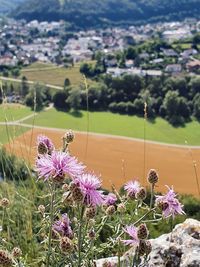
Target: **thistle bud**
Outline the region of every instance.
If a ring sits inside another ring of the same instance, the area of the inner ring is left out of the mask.
[[[126,207],[124,203],[120,203],[117,207],[117,211],[120,213],[124,213],[126,211]]]
[[[103,262],[102,267],[112,267],[112,263],[106,260],[107,261]]]
[[[155,184],[158,182],[159,176],[158,178],[158,173],[155,171],[157,170],[151,169],[148,174],[147,179],[150,184]]]
[[[94,240],[96,236],[96,234],[94,230],[93,229],[89,231],[88,236],[90,240]]]
[[[91,227],[95,225],[96,221],[94,219],[90,219],[88,223],[89,226]]]
[[[58,175],[54,177],[52,177],[52,181],[57,184],[59,184],[63,183],[63,182],[65,178],[65,176],[63,175]]]
[[[106,214],[110,216],[114,214],[115,212],[115,206],[112,205],[110,206],[106,209]]]
[[[20,248],[16,247],[15,247],[12,252],[13,257],[16,258],[20,258],[22,256],[22,252]]]
[[[146,255],[149,255],[150,254],[152,250],[152,246],[150,241],[148,240],[145,241],[146,245]]]
[[[157,206],[162,210],[160,211],[164,211],[169,207],[169,203],[164,201],[160,201],[162,202],[158,202]]]
[[[89,207],[87,207],[85,211],[85,217],[88,219],[93,219],[95,217],[96,213],[96,208],[93,206]]]
[[[7,251],[0,249],[0,266],[7,267],[13,266],[13,261],[12,257]]]
[[[147,230],[146,224],[143,224],[139,225],[139,226],[137,230],[137,233],[138,239],[142,240],[147,238],[149,233],[148,228]]]
[[[69,189],[69,185],[67,184],[63,184],[62,189],[64,191],[68,191]]]
[[[6,198],[4,198],[0,200],[0,206],[4,207],[2,208],[6,208],[10,205],[10,201]]]
[[[62,252],[68,252],[72,251],[73,247],[72,241],[67,237],[62,237],[60,241],[60,248]]]
[[[38,211],[43,215],[45,211],[45,206],[43,205],[39,205],[38,207]]]
[[[43,142],[41,142],[38,144],[37,151],[38,149],[38,154],[39,154],[43,155],[48,153],[48,149],[47,145]]]
[[[144,200],[146,197],[146,193],[147,195],[146,190],[144,187],[141,187],[139,191],[137,192],[136,197],[138,200]]]
[[[77,189],[77,184],[73,182],[71,182],[68,187],[68,190],[72,192],[76,187]]]
[[[68,191],[64,193],[62,197],[62,203],[66,205],[71,205],[73,202],[72,196],[71,192]]]
[[[130,199],[131,200],[135,200],[136,198],[136,194],[133,192],[128,192],[127,196],[129,200]]]
[[[146,254],[146,255],[150,254],[150,253],[152,249],[152,247],[150,241],[146,240],[140,240],[138,253],[139,253],[140,256],[142,256]]]
[[[73,131],[71,129],[67,131],[64,136],[64,139],[66,142],[68,144],[72,142],[73,142],[75,136]]]
[[[80,188],[79,187],[75,187],[72,191],[72,198],[74,202],[79,202],[83,201],[83,199],[84,197],[82,192]]]

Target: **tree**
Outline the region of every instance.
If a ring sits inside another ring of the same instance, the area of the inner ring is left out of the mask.
[[[53,99],[54,106],[56,109],[65,111],[69,111],[70,107],[69,103],[67,103],[68,94],[66,90],[62,90],[64,91],[58,91],[54,94]]]
[[[136,48],[130,46],[130,48],[129,46],[125,53],[126,54],[126,58],[129,59],[133,59],[134,60],[135,59],[137,55],[137,51]]]
[[[193,44],[196,45],[200,44],[200,33],[198,33],[194,35],[193,40]]]
[[[39,111],[43,109],[45,105],[46,96],[45,93],[45,86],[41,84],[37,83],[35,84],[34,84],[29,93],[26,97],[25,101],[26,105],[31,107],[33,111],[34,110]]]
[[[20,75],[20,71],[19,68],[15,68],[14,70],[13,68],[11,72],[14,77],[18,77]]]
[[[69,79],[67,77],[64,82],[64,88],[71,86],[69,85],[71,84]]]
[[[69,96],[67,100],[68,105],[69,103],[70,108],[74,109],[74,111],[78,111],[80,109],[81,105],[81,92],[80,88],[76,87],[78,88],[74,87],[76,88],[71,88],[71,90],[69,92]]]
[[[200,122],[200,93],[196,94],[193,100],[193,114]]]
[[[164,99],[163,104],[163,108],[165,109],[166,115],[166,119],[172,124],[176,126],[177,125],[183,124],[185,121],[185,119],[188,119],[190,115],[190,111],[185,98],[184,97],[180,97],[178,91],[168,91]]]
[[[93,69],[92,64],[84,63],[82,63],[80,67],[80,72],[84,74],[84,75],[88,77],[93,76]]]
[[[29,90],[29,86],[27,82],[28,81],[26,77],[24,76],[22,77],[21,86],[21,92],[23,97],[24,97],[28,94]]]
[[[197,93],[200,93],[200,79],[199,77],[195,77],[193,78],[192,78],[189,84],[189,85],[191,89],[191,93],[193,96]]]

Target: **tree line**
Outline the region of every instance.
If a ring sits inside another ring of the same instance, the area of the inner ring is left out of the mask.
[[[109,111],[123,114],[143,116],[144,114],[144,103],[147,102],[148,112],[148,118],[153,119],[159,116],[164,118],[169,121],[172,125],[181,125],[189,121],[194,117],[198,120],[200,120],[200,77],[167,77],[163,76],[154,78],[150,77],[142,77],[135,75],[126,75],[114,78],[109,75],[102,75],[98,81],[90,85],[88,93],[83,86],[76,87],[68,85],[63,91],[56,92],[53,97],[53,101],[56,108],[66,111],[72,110],[82,110],[86,109],[86,102],[88,97],[89,105],[89,109],[92,111]]]

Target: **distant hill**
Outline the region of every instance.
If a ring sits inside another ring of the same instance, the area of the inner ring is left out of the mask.
[[[21,3],[25,1],[23,0],[0,0],[0,14],[3,14],[11,12],[11,10],[13,10]]]
[[[126,0],[41,0],[26,0],[24,4],[19,6],[12,15],[16,18],[24,18],[27,20],[39,19],[40,21],[45,20],[50,21],[63,19],[69,22],[73,25],[81,28],[88,27],[92,27],[101,25],[115,25],[142,22],[148,22],[172,20],[177,20],[189,17],[200,17],[200,0]]]

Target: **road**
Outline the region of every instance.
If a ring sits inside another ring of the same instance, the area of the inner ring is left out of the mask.
[[[9,81],[13,82],[20,83],[23,81],[20,79],[13,78],[0,76],[0,80],[5,81]],[[63,90],[63,87],[49,84],[44,84],[46,87],[58,90]],[[33,81],[29,81],[28,79],[27,83],[31,85],[35,84],[37,82]]]

